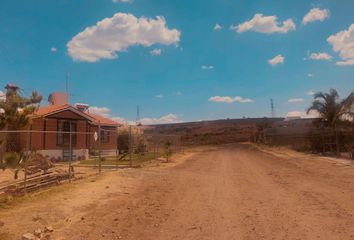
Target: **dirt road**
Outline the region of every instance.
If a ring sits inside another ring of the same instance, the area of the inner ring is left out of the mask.
[[[129,170],[117,173],[111,173],[93,182],[85,182],[68,190],[45,199],[39,200],[30,206],[21,205],[11,210],[0,212],[0,220],[5,223],[0,230],[17,236],[21,233],[16,228],[16,224],[29,231],[43,224],[52,224],[55,228],[53,239],[203,239],[354,239],[354,167],[351,163],[294,153],[265,153],[250,145],[232,145],[209,150],[195,154],[177,166],[165,168],[152,168]],[[43,220],[35,222],[34,217]]]

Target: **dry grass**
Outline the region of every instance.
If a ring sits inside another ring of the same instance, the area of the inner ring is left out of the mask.
[[[5,233],[1,233],[0,231],[0,240],[10,240],[11,239],[9,235],[10,234]]]

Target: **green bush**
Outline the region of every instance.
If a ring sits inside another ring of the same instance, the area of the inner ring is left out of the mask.
[[[128,152],[129,150],[129,133],[127,131],[123,131],[119,133],[117,139],[118,148],[121,153]]]

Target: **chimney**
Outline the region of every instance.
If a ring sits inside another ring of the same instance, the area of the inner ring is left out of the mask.
[[[53,105],[58,106],[68,104],[68,93],[64,92],[55,92],[51,94],[50,94],[48,98],[48,101],[49,105]]]
[[[89,106],[88,104],[78,103],[76,103],[75,106],[80,112],[86,112],[88,110]]]
[[[11,84],[7,84],[5,87],[5,89],[15,91],[16,91],[20,88],[16,85],[14,84],[9,83]]]

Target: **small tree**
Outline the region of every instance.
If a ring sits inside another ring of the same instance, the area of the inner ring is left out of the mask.
[[[265,140],[265,130],[271,128],[271,123],[270,125],[266,118],[264,119],[260,123],[256,125],[257,129],[256,136],[256,142],[264,142]]]
[[[130,139],[129,132],[127,131],[122,131],[118,133],[117,142],[117,147],[119,151],[120,152],[127,153],[129,150]]]
[[[31,96],[28,98],[22,96],[20,89],[17,85],[8,84],[5,88],[6,88],[5,100],[0,101],[0,129],[4,129],[10,131],[14,131],[19,130],[23,128],[29,124],[30,120],[29,116],[37,109],[42,98],[36,91],[32,92]],[[20,162],[21,156],[20,135],[15,132],[7,132],[5,140],[1,144],[5,144],[5,148],[6,152],[11,153],[11,161],[8,165],[13,167],[15,166],[14,162]],[[5,168],[7,164],[1,161],[0,165]],[[17,158],[17,161],[13,160]]]
[[[138,135],[136,138],[136,153],[143,155],[145,154],[146,150],[146,142],[142,135]]]

